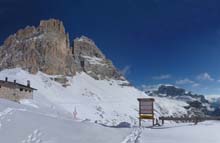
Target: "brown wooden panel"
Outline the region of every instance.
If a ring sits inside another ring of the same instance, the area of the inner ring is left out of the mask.
[[[148,110],[144,109],[146,110],[140,110],[140,112],[138,113],[143,114],[152,114],[153,112],[153,110]]]
[[[143,111],[138,114],[153,114],[153,112]]]
[[[141,111],[142,110],[146,110],[144,109],[149,110],[153,110],[153,107],[151,106],[140,106]]]
[[[142,106],[152,106],[153,104],[153,102],[143,101],[141,101],[140,104]]]
[[[153,105],[140,105],[141,107],[144,106],[153,107]]]

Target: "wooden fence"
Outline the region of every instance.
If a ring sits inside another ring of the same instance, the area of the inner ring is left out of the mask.
[[[220,120],[220,119],[219,115],[218,117],[200,117],[196,116],[190,117],[174,117],[170,116],[172,117],[159,117],[159,120],[163,121],[162,122],[163,125],[164,123],[164,121],[169,121],[184,122],[192,122],[196,124],[199,122],[205,121],[208,120]]]

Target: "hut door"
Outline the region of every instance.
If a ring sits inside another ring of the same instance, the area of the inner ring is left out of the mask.
[[[85,71],[84,66],[85,68],[85,62],[84,61],[80,61],[80,64],[83,70],[84,71]]]

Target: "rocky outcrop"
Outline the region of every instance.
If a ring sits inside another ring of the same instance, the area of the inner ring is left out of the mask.
[[[29,71],[29,72],[34,73],[41,71],[47,74],[54,75],[74,75],[76,71],[79,72],[85,71],[84,72],[97,79],[113,79],[124,80],[123,76],[119,73],[110,60],[107,59],[104,54],[100,51],[92,40],[84,36],[75,39],[73,48],[70,47],[69,36],[65,31],[64,25],[61,21],[53,19],[48,20],[42,20],[38,27],[31,26],[27,26],[26,28],[19,30],[13,35],[9,36],[4,42],[0,49],[0,70],[4,69],[13,68],[19,67]]]
[[[185,95],[186,92],[185,89],[174,87],[176,86],[171,86],[161,85],[158,89],[157,93],[160,94],[164,94],[170,96],[180,96]]]
[[[206,115],[210,115],[214,112],[212,111],[208,111],[212,108],[209,108],[213,105],[206,99],[204,95],[192,94],[194,93],[189,92],[182,88],[177,87],[173,85],[161,85],[157,88],[151,91],[145,91],[148,95],[153,96],[155,96],[177,100],[185,102],[189,105],[185,107],[190,114],[191,115],[202,116]]]
[[[84,36],[77,38],[74,41],[73,53],[75,61],[77,68],[78,71],[83,71],[90,75],[91,76],[97,79],[104,79],[108,78],[119,79],[121,80],[124,79],[122,75],[119,73],[110,60],[106,59],[105,55],[100,51],[92,40]]]
[[[181,88],[171,85],[160,85],[157,90],[152,91],[149,93],[148,94],[152,96],[157,96],[170,97],[174,97],[176,99],[184,100],[186,101],[197,100],[203,103],[209,103],[208,100],[205,99],[204,95],[200,95],[191,93],[192,92],[187,92],[185,89]]]
[[[20,30],[15,34],[8,37],[1,48],[0,55],[0,69],[13,68],[20,67],[27,70],[32,73],[36,73],[37,71],[41,71],[48,74],[52,74],[75,75],[75,67],[74,62],[69,44],[69,38],[67,33],[65,33],[65,29],[62,22],[54,19],[49,19],[51,20],[41,21],[38,27],[33,27],[28,26],[25,28]]]

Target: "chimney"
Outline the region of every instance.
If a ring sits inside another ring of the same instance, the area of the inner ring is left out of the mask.
[[[5,82],[9,81],[8,80],[8,77],[5,77]]]
[[[14,84],[16,84],[16,80],[14,80]]]
[[[30,87],[30,80],[27,80],[27,87]]]

